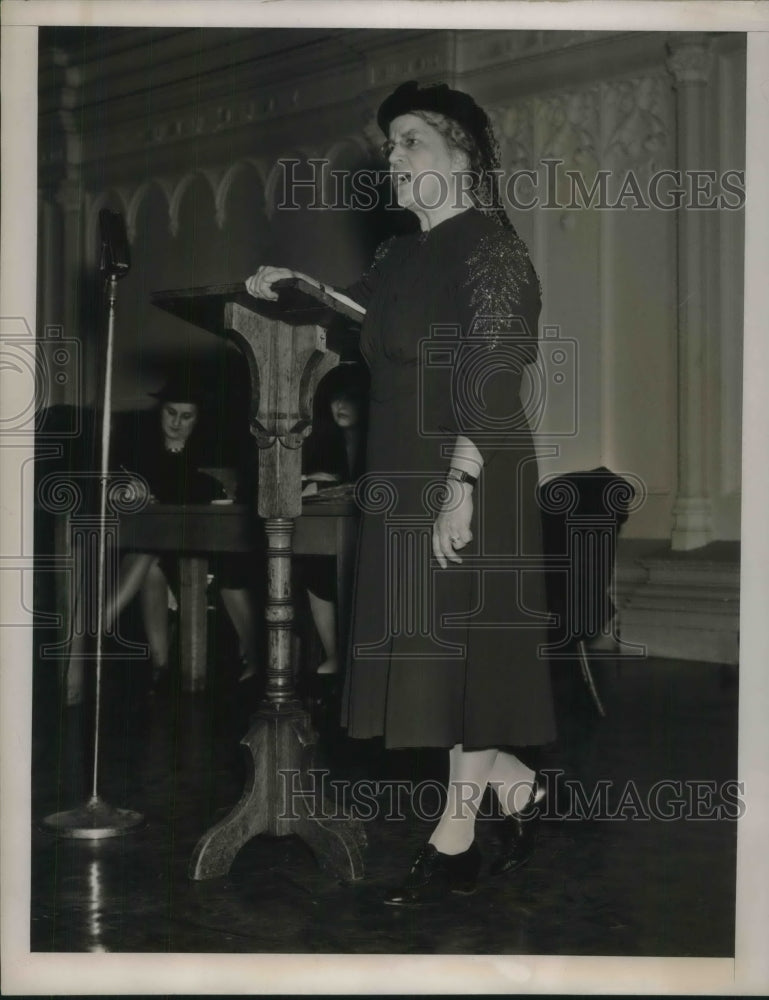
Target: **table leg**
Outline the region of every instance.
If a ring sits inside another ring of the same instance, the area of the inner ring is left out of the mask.
[[[294,617],[291,584],[292,541],[295,521],[289,518],[269,518],[264,523],[267,542],[267,600],[265,610],[265,618],[267,625],[267,673],[266,696],[274,705],[290,703],[295,700],[294,681],[291,663],[291,640]]]
[[[190,692],[204,691],[206,684],[207,660],[207,581],[208,561],[206,557],[190,556],[180,557],[180,588],[179,603],[180,635],[179,639],[182,680],[182,690]]]

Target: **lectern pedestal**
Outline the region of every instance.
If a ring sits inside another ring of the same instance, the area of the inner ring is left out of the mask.
[[[299,835],[313,851],[321,865],[343,879],[355,879],[363,876],[362,852],[366,841],[360,821],[339,817],[338,810],[327,808],[309,775],[316,738],[307,712],[295,697],[290,651],[293,610],[291,591],[291,562],[294,519],[301,514],[301,444],[311,430],[313,397],[319,381],[340,359],[326,347],[326,332],[320,324],[328,321],[330,311],[292,289],[284,290],[278,303],[256,300],[241,284],[155,293],[152,303],[194,324],[233,341],[248,360],[251,382],[251,428],[259,448],[259,484],[256,513],[263,520],[267,544],[267,591],[266,614],[268,646],[266,695],[241,743],[246,752],[249,775],[242,796],[230,814],[212,828],[198,841],[190,865],[190,877],[200,880],[226,874],[241,846],[258,834]]]

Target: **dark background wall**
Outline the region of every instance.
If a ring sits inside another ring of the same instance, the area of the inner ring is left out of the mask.
[[[307,178],[311,159],[322,159],[336,172],[381,167],[375,112],[382,98],[404,79],[445,80],[468,91],[490,112],[500,141],[504,171],[543,170],[544,161],[556,159],[591,183],[599,170],[609,171],[614,192],[629,170],[644,184],[659,169],[739,170],[744,162],[744,36],[598,32],[281,29],[260,30],[45,28],[40,33],[40,210],[39,331],[43,353],[56,351],[45,339],[46,325],[61,325],[82,344],[83,378],[51,388],[51,402],[96,401],[104,327],[98,288],[98,212],[104,205],[124,213],[134,266],[119,288],[113,406],[117,412],[146,406],[168,367],[189,364],[203,372],[221,403],[224,427],[238,408],[240,357],[212,335],[161,313],[149,301],[152,291],[242,281],[261,263],[285,264],[342,286],[360,274],[378,241],[403,223],[393,212],[310,207],[315,193],[304,189],[297,209],[283,208],[282,162],[297,159],[296,177]],[[647,500],[628,525],[629,535],[675,539],[683,548],[740,536],[742,212],[712,211],[704,219],[701,237],[687,244],[687,287],[681,287],[680,212],[634,208],[631,204],[609,213],[596,208],[510,211],[541,276],[544,298],[541,326],[560,341],[544,345],[538,386],[546,400],[538,430],[543,475],[603,465],[638,477],[646,484]],[[695,301],[697,321],[687,330],[681,326],[680,301]],[[317,192],[319,204],[333,202],[333,188]],[[560,342],[571,345],[562,366]],[[705,529],[695,527],[702,509]]]

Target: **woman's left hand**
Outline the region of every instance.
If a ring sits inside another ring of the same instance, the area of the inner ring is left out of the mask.
[[[438,515],[434,523],[432,536],[433,552],[441,568],[446,568],[448,562],[461,563],[462,559],[456,552],[471,541],[473,536],[470,526],[473,512],[472,485],[454,480],[446,480],[447,496],[442,510]]]

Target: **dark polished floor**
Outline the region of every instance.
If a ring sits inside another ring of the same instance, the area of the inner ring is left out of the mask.
[[[528,954],[727,957],[733,955],[736,824],[732,819],[643,819],[655,781],[682,782],[683,797],[703,816],[719,798],[722,784],[736,776],[737,684],[733,671],[710,664],[659,660],[594,662],[608,717],[599,720],[587,698],[575,662],[560,662],[555,672],[561,727],[560,745],[548,749],[539,763],[591,793],[606,787],[608,814],[568,819],[569,788],[562,783],[542,823],[539,847],[528,867],[500,882],[485,878],[474,897],[452,897],[440,907],[411,912],[381,905],[382,888],[399,879],[432,825],[409,815],[402,820],[379,817],[364,822],[368,840],[366,878],[344,885],[323,872],[298,838],[258,838],[244,845],[227,876],[206,881],[191,881],[187,866],[198,838],[237,801],[246,774],[238,738],[245,732],[257,695],[238,688],[229,641],[213,632],[217,663],[206,694],[150,693],[146,666],[113,663],[104,672],[100,793],[110,804],[140,810],[146,822],[127,836],[98,841],[58,839],[35,826],[32,835],[31,943],[34,951]],[[63,707],[53,666],[36,667],[33,760],[33,816],[37,825],[47,814],[85,802],[90,788],[89,707]],[[376,743],[347,741],[327,714],[314,709],[321,736],[318,763],[328,765],[336,778],[380,780],[378,804],[388,806],[398,780],[443,779],[444,752],[383,751]],[[494,819],[479,820],[478,837],[485,856],[494,856]],[[659,798],[671,813],[680,788],[672,785]],[[437,807],[428,793],[424,808]]]

